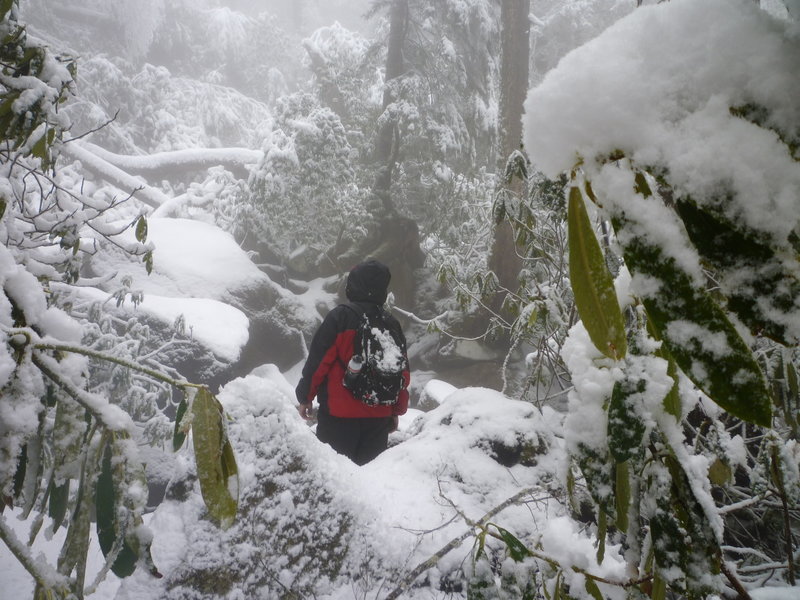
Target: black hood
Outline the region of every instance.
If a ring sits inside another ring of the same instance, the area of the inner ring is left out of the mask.
[[[349,273],[347,280],[345,292],[348,300],[352,302],[372,302],[378,304],[382,304],[386,301],[391,274],[388,267],[377,260],[370,259],[355,266]]]

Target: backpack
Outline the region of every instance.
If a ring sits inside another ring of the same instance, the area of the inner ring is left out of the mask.
[[[359,323],[354,339],[354,359],[361,358],[361,370],[355,373],[348,368],[343,383],[356,399],[370,406],[396,404],[404,385],[403,373],[408,367],[404,337],[396,321],[390,319],[388,314],[381,308],[374,314],[370,315],[354,305],[345,304],[359,315]]]

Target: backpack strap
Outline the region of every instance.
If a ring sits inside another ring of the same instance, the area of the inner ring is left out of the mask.
[[[363,331],[361,327],[362,321],[365,317],[368,319],[366,311],[353,303],[345,303],[344,306],[356,314],[358,323],[356,330],[357,333],[362,330],[362,335],[360,336],[356,335],[354,339],[354,346],[353,355],[363,355],[364,342],[363,335],[364,337]]]

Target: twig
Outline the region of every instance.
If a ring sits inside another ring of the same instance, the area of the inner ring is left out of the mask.
[[[773,447],[772,450],[771,463],[772,475],[777,488],[782,507],[782,511],[784,519],[785,550],[787,555],[788,563],[788,574],[789,582],[793,587],[796,582],[792,546],[792,538],[791,521],[785,488],[779,464],[779,457],[777,448]]]
[[[118,108],[113,117],[112,117],[102,124],[81,134],[77,136],[73,136],[67,139],[61,141],[65,144],[80,139],[89,135],[104,128],[116,120],[119,113],[119,109]]]
[[[193,384],[185,380],[173,378],[153,369],[144,367],[137,363],[109,354],[90,349],[85,347],[54,343],[42,341],[32,329],[26,328],[0,328],[10,338],[19,335],[24,336],[27,341],[24,345],[30,345],[31,349],[41,351],[49,351],[79,354],[85,356],[117,364],[135,371],[148,375],[156,380],[171,384],[175,387],[182,389],[189,387],[206,387],[200,384]]]
[[[384,600],[395,600],[400,597],[417,578],[420,575],[437,564],[440,560],[452,550],[459,546],[465,539],[474,534],[473,529],[472,527],[446,544],[438,551],[430,557],[418,565],[402,579],[398,586],[387,595]],[[494,516],[506,508],[516,503],[522,498],[532,493],[533,488],[526,488],[505,501],[488,512],[476,523],[474,523],[462,514],[462,517],[473,527],[479,525],[485,525]]]
[[[739,600],[752,600],[752,598],[732,571],[728,567],[724,561],[720,561],[720,567],[722,572],[739,595]]]

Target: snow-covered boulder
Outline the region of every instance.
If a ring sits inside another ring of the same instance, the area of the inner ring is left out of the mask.
[[[115,292],[113,281],[127,280],[130,291],[143,294],[139,306],[127,300],[119,309],[123,314],[141,314],[157,334],[168,339],[177,316],[182,315],[184,327],[188,335],[207,351],[197,353],[199,364],[179,363],[173,365],[188,379],[199,373],[201,383],[216,380],[221,369],[216,369],[213,378],[206,377],[209,370],[203,355],[210,353],[230,371],[224,381],[247,372],[259,364],[274,363],[285,369],[303,358],[302,334],[309,334],[319,322],[320,316],[316,306],[275,283],[257,266],[228,233],[211,224],[195,220],[175,218],[148,218],[147,240],[154,245],[152,272],[148,274],[143,263],[112,246],[102,247],[84,269],[84,276],[97,278],[104,292]]]
[[[359,467],[318,441],[294,409],[292,386],[273,367],[226,384],[218,396],[230,417],[229,434],[240,469],[240,503],[236,523],[224,532],[207,520],[189,451],[179,455],[179,472],[150,524],[154,532],[153,556],[164,578],[156,581],[139,572],[123,582],[118,598],[186,599],[308,597],[339,599],[387,594],[417,565],[455,538],[464,538],[416,582],[417,592],[429,594],[464,578],[461,570],[473,544],[471,528],[458,513],[476,521],[523,489],[546,489],[559,466],[550,449],[559,443],[551,431],[560,424],[560,415],[546,409],[544,413],[529,404],[509,399],[492,390],[476,388],[453,392],[432,412],[422,413],[395,438],[397,443],[366,466]],[[537,504],[508,506],[492,518],[528,541],[545,521],[543,510],[557,516],[561,509],[544,501]],[[415,597],[412,590],[402,597]]]

